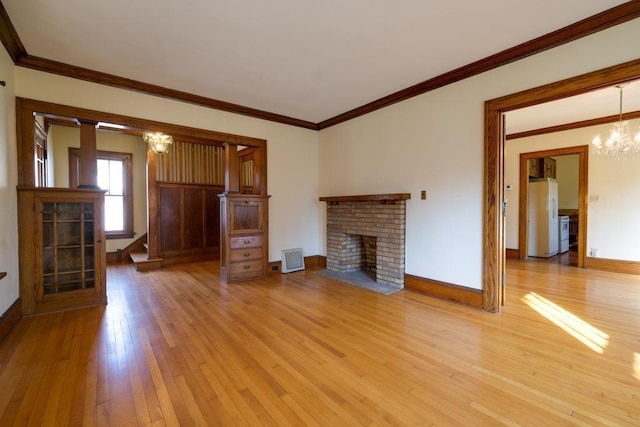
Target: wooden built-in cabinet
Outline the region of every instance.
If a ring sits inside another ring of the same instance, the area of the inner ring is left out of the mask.
[[[207,259],[211,257],[217,259],[220,244],[219,219],[220,212],[218,195],[225,189],[221,186],[214,186],[187,184],[163,183],[157,183],[158,194],[157,198],[160,209],[157,218],[159,226],[158,237],[158,254],[164,258],[190,257],[195,260],[201,258]]]
[[[36,314],[96,305],[106,304],[106,253],[103,246],[105,241],[103,221],[104,192],[100,190],[43,188],[19,188],[19,244],[20,282],[23,314]]]
[[[222,281],[229,283],[261,277],[267,273],[268,265],[268,200],[270,196],[266,195],[251,195],[236,193],[225,193],[219,195],[220,199],[221,232],[221,277]]]
[[[529,159],[529,172],[528,174],[530,178],[556,178],[556,160],[550,157],[543,158]]]

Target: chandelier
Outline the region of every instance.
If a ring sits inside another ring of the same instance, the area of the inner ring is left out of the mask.
[[[170,135],[166,135],[160,132],[146,132],[142,135],[144,140],[149,146],[150,150],[158,154],[163,154],[168,152],[169,145],[173,143],[173,139]]]
[[[616,85],[620,92],[619,120],[613,125],[607,140],[603,142],[599,134],[593,138],[591,145],[591,151],[596,155],[619,160],[628,158],[640,154],[640,130],[633,135],[628,121],[622,121],[622,109],[623,89],[627,84]]]

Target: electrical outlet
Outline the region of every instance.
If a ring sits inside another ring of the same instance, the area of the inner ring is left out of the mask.
[[[599,202],[599,195],[591,195],[589,199],[590,202]]]
[[[596,248],[591,248],[590,255],[592,257],[597,257],[597,255],[598,249]]]
[[[426,190],[422,190],[421,193],[421,198],[422,200],[426,200],[427,196]]]

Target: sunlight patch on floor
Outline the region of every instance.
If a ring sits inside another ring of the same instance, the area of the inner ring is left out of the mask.
[[[523,299],[524,302],[540,314],[596,352],[602,354],[609,343],[609,335],[601,331],[573,314],[547,299],[533,292],[526,295]]]
[[[633,375],[636,379],[640,381],[640,353],[634,353],[633,368]]]

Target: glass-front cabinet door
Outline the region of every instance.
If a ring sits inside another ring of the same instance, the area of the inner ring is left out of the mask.
[[[105,272],[104,230],[102,216],[104,195],[101,191],[87,190],[36,189],[33,195],[34,215],[33,219],[35,223],[33,238],[34,258],[35,264],[33,305],[36,313],[41,313],[106,303]]]
[[[37,295],[40,301],[43,296],[96,288],[95,273],[96,258],[95,241],[95,219],[94,215],[95,203],[91,202],[45,202],[41,204],[42,232],[42,279],[41,294]]]

